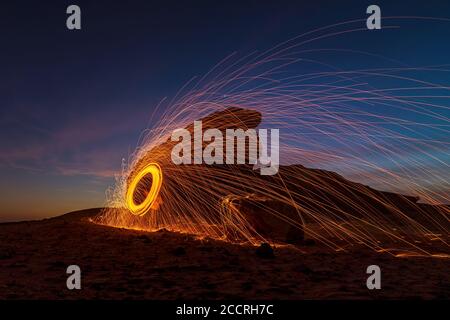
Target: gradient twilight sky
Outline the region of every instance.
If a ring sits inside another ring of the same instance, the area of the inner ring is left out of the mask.
[[[135,148],[142,130],[148,127],[151,113],[162,98],[174,96],[179,88],[194,76],[203,74],[233,51],[243,55],[249,52],[271,48],[278,43],[315,28],[353,19],[364,19],[367,6],[374,3],[381,6],[382,14],[388,16],[426,16],[450,18],[450,1],[348,1],[177,1],[18,1],[0,4],[1,66],[0,110],[0,222],[52,216],[74,210],[103,205],[105,189],[114,182],[113,175],[120,170],[122,158],[126,158]],[[400,29],[330,39],[321,43],[321,47],[346,48],[365,50],[400,60],[406,64],[425,63],[437,65],[450,63],[450,22],[421,21],[402,25]],[[82,12],[82,31],[66,30],[66,7],[71,4],[80,5]],[[349,69],[369,62],[329,57],[329,61]],[[449,83],[448,73],[432,81]]]

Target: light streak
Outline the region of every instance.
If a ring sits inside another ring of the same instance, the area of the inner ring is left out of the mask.
[[[277,225],[284,224],[305,232],[306,236],[336,251],[343,251],[350,245],[358,244],[380,252],[387,252],[397,256],[413,255],[447,257],[449,252],[450,208],[450,122],[449,118],[450,84],[438,84],[408,75],[412,72],[429,74],[450,72],[443,67],[400,67],[345,70],[327,64],[314,57],[315,51],[300,49],[305,43],[360,31],[360,28],[336,30],[321,28],[262,53],[235,60],[230,56],[197,82],[188,84],[167,107],[131,157],[108,197],[108,207],[96,221],[105,225],[153,231],[161,228],[229,241],[255,244],[272,239],[261,231],[257,223],[275,216]],[[249,165],[174,165],[170,158],[172,130],[182,128],[193,130],[191,124],[202,119],[203,129],[216,128],[220,130],[257,127],[280,128],[280,154],[282,165],[278,174],[272,177],[263,177]],[[149,164],[155,165],[151,192],[143,203],[133,203],[134,192]],[[291,70],[311,65],[322,66],[318,71],[292,74]],[[383,87],[383,80],[396,82],[395,86]]]
[[[126,199],[126,203],[128,208],[132,214],[136,215],[141,216],[147,213],[152,207],[154,205],[159,193],[162,184],[163,178],[161,167],[156,163],[150,163],[137,173],[131,181],[127,190]],[[149,190],[147,190],[148,186],[144,184],[144,186],[140,188],[144,190],[139,190],[138,185],[147,175],[151,175],[152,181]],[[135,199],[135,192],[148,192],[144,199],[141,203],[136,204]]]

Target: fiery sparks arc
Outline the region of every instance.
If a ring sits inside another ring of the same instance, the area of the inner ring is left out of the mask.
[[[229,56],[198,81],[188,83],[167,106],[145,135],[136,151],[125,164],[115,186],[108,194],[108,207],[96,221],[105,225],[153,231],[161,228],[229,241],[257,244],[263,241],[292,240],[310,238],[336,251],[357,245],[399,256],[420,255],[447,257],[449,253],[450,207],[450,106],[450,84],[435,83],[425,80],[435,73],[450,73],[445,67],[408,67],[378,56],[381,61],[390,63],[391,67],[344,70],[326,63],[326,53],[342,54],[346,60],[351,53],[374,57],[368,53],[326,49],[302,48],[316,41],[364,30],[353,21],[314,30],[287,41],[265,52],[240,58]],[[214,128],[223,132],[227,129],[280,128],[280,169],[275,176],[261,176],[256,168],[250,165],[175,165],[169,157],[174,144],[169,137],[174,130],[184,128],[191,132],[194,120],[202,120],[204,130]],[[152,181],[143,183],[149,173]]]
[[[140,216],[145,215],[155,203],[156,201],[162,184],[163,178],[161,167],[156,163],[149,163],[133,177],[128,187],[126,197],[126,203],[128,208],[132,214]],[[137,204],[135,201],[135,192],[147,192],[147,194],[144,198],[144,200]],[[150,188],[145,184],[142,188],[138,188],[138,186],[147,175],[151,175],[152,180],[150,184]]]

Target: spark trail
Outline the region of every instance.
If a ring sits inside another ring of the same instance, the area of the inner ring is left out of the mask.
[[[191,81],[170,101],[165,101],[166,107],[151,129],[146,132],[138,148],[132,155],[108,196],[108,207],[96,221],[107,225],[153,231],[162,228],[230,241],[257,243],[271,241],[274,229],[286,229],[288,233],[299,231],[338,252],[355,244],[400,256],[409,255],[448,256],[450,197],[449,85],[429,82],[430,75],[450,72],[445,66],[361,68],[354,70],[342,70],[313,57],[317,53],[334,50],[304,47],[316,41],[362,31],[357,20],[308,32],[262,53],[256,53],[240,58],[233,54],[222,61],[201,79]],[[169,140],[174,129],[185,128],[191,130],[194,120],[202,120],[205,130],[209,128],[225,129],[280,128],[280,171],[274,176],[262,176],[252,165],[176,165],[171,162],[170,153],[174,143]],[[350,52],[372,57],[373,54],[348,50]],[[317,65],[317,71],[300,72]]]

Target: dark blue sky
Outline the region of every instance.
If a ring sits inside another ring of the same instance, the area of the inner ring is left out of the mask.
[[[338,1],[159,1],[18,1],[0,4],[0,28],[1,40],[0,63],[0,220],[12,220],[47,216],[63,213],[69,210],[103,205],[105,188],[113,182],[112,174],[120,170],[121,160],[134,150],[140,134],[148,126],[151,112],[162,98],[173,96],[184,83],[194,76],[202,74],[232,52],[244,55],[255,50],[269,49],[278,43],[315,28],[353,19],[365,19],[367,5],[375,3],[381,6],[383,16],[426,16],[450,18],[450,1]],[[351,48],[385,55],[408,64],[445,64],[450,62],[450,22],[415,21],[402,23],[401,29],[327,39],[315,47]],[[80,5],[82,12],[82,31],[66,30],[66,7],[71,4]],[[328,61],[344,68],[354,68],[371,65],[371,61],[329,56]],[[448,82],[448,73],[431,79],[436,82]],[[381,61],[373,61],[374,65],[380,66]]]

